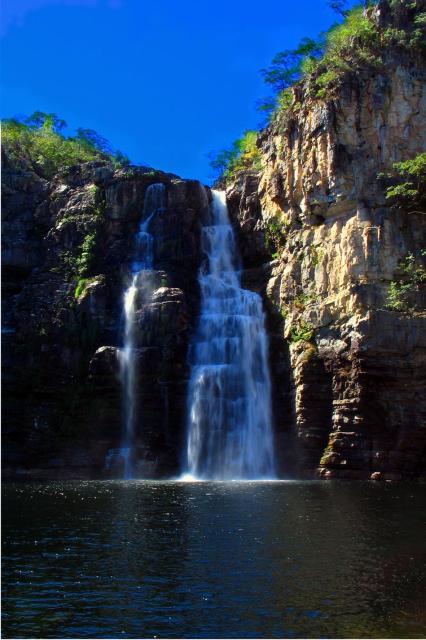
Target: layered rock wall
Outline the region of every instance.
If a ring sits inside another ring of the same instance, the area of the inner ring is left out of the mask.
[[[259,135],[258,144],[263,169],[240,171],[226,190],[244,264],[243,285],[262,294],[267,315],[273,394],[275,444],[281,476],[396,479],[423,476],[426,468],[426,294],[424,284],[413,290],[411,308],[398,312],[388,305],[389,284],[407,277],[400,265],[410,254],[420,265],[426,245],[425,212],[409,213],[389,207],[380,173],[426,149],[424,55],[395,47],[384,52],[382,68],[372,67],[348,74],[330,99],[315,98],[305,82],[294,87],[292,105]],[[118,354],[123,341],[123,293],[129,282],[134,236],[140,222],[147,186],[161,181],[167,189],[167,208],[153,218],[149,231],[155,236],[153,287],[137,308],[138,429],[135,443],[143,463],[137,471],[142,476],[171,476],[177,472],[185,422],[188,340],[194,328],[199,298],[197,275],[200,262],[200,228],[208,207],[209,192],[198,182],[140,168],[116,170],[105,161],[78,165],[48,181],[24,160],[18,167],[3,157],[3,385],[4,473],[38,477],[103,477],[121,475],[113,460],[122,438],[123,413]],[[380,1],[374,15],[380,28],[405,29],[415,10],[425,10],[424,0],[408,3]]]
[[[294,89],[293,109],[283,114],[258,137],[263,171],[240,173],[226,191],[247,269],[247,281],[254,281],[263,292],[271,326],[271,364],[274,376],[274,399],[277,445],[284,469],[307,475],[353,478],[395,478],[416,476],[425,472],[426,423],[426,321],[424,288],[416,292],[417,311],[401,313],[387,309],[388,284],[401,276],[400,264],[411,252],[421,264],[421,250],[426,247],[425,214],[399,212],[388,207],[379,173],[391,169],[393,163],[412,158],[426,149],[425,111],[426,104],[424,59],[396,53],[390,54],[381,72],[367,70],[351,76],[340,88],[338,97],[327,101],[311,98],[303,86]]]
[[[146,188],[157,181],[166,184],[167,208],[153,219],[151,229],[155,239],[152,291],[137,310],[138,384],[138,422],[137,445],[146,467],[138,471],[151,476],[171,475],[177,471],[179,450],[185,421],[186,384],[188,375],[186,361],[187,343],[198,308],[199,233],[202,218],[208,204],[207,193],[199,182],[182,180],[172,175],[138,169],[116,171],[106,163],[93,163],[75,167],[50,181],[41,178],[29,168],[12,166],[4,157],[3,172],[3,372],[4,472],[13,474],[70,477],[121,475],[119,468],[108,468],[109,453],[120,446],[122,435],[122,391],[119,379],[119,352],[123,338],[123,292],[128,281],[134,245],[134,235],[141,218]]]

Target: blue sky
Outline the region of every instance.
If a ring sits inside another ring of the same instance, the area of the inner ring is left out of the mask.
[[[209,183],[211,178],[207,153],[226,147],[246,129],[256,127],[260,120],[254,102],[268,93],[258,70],[268,65],[275,52],[294,47],[303,36],[315,36],[336,19],[324,0],[257,0],[107,0],[2,0],[2,83],[1,116],[7,117],[39,110],[56,113],[67,121],[70,128],[82,127],[95,129],[136,162],[144,162],[155,167]]]

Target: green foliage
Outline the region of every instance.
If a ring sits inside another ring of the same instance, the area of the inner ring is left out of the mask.
[[[426,283],[426,269],[424,265],[417,261],[414,255],[410,252],[400,265],[404,280],[400,281],[393,281],[389,284],[388,293],[386,301],[386,306],[389,310],[404,312],[411,312],[417,308],[412,302],[415,295],[420,291],[420,287]],[[421,250],[421,257],[426,258],[426,250]]]
[[[311,342],[314,334],[314,328],[309,324],[302,320],[297,325],[291,328],[289,338],[289,343],[294,344],[300,342],[300,341]]]
[[[405,0],[395,0],[390,6],[394,12],[403,5],[412,13],[411,25],[406,30],[393,27],[380,31],[372,16],[371,6],[376,3],[367,0],[349,9],[345,0],[329,0],[330,7],[343,18],[342,22],[332,25],[328,31],[321,33],[317,40],[304,39],[296,49],[281,52],[274,57],[270,66],[261,70],[265,82],[273,88],[276,95],[263,101],[260,106],[260,110],[269,114],[270,118],[291,106],[287,100],[282,104],[278,98],[282,91],[294,86],[301,79],[305,80],[313,95],[320,99],[331,97],[335,88],[346,74],[353,73],[366,66],[379,69],[383,63],[383,52],[388,47],[401,47],[409,51],[426,49],[426,12],[418,11],[416,3]]]
[[[273,58],[270,66],[260,71],[266,84],[273,88],[275,95],[264,99],[258,104],[258,110],[265,113],[270,117],[276,112],[288,109],[293,101],[292,92],[287,90],[291,87],[300,79],[302,71],[302,65],[306,65],[308,60],[316,60],[323,54],[322,44],[321,40],[315,40],[305,37],[300,42],[297,48],[293,50],[287,50],[280,52]]]
[[[80,278],[87,276],[92,266],[94,261],[97,236],[96,230],[86,235],[80,248],[80,252],[76,260],[76,268],[77,276]]]
[[[400,209],[408,213],[419,213],[426,214],[426,153],[420,153],[412,159],[393,164],[394,171],[386,174],[380,174],[378,178],[383,178],[393,183],[386,190],[386,198],[393,207]]]
[[[84,291],[89,281],[89,279],[85,278],[79,278],[75,289],[74,296],[75,300],[77,300]]]
[[[86,289],[91,283],[95,282],[97,278],[95,277],[81,278],[80,276],[77,281],[74,293],[74,297],[77,301],[84,293]]]
[[[265,244],[273,259],[278,258],[278,252],[284,249],[286,240],[286,230],[285,225],[275,217],[266,221],[264,230]]]
[[[95,227],[89,232],[85,236],[81,244],[72,251],[64,251],[58,256],[59,260],[59,266],[52,267],[51,271],[55,273],[63,273],[65,277],[68,281],[77,280],[77,286],[81,288],[90,275],[92,275],[95,264],[97,240],[98,240],[98,231],[97,222],[95,218]]]
[[[112,154],[112,150],[109,141],[100,135],[92,129],[81,128],[77,128],[77,133],[74,139],[79,142],[82,147],[90,151],[95,149],[101,153],[108,154],[108,155]]]
[[[54,272],[59,272],[64,271],[70,279],[75,274],[76,270],[76,263],[77,257],[70,251],[63,251],[59,256],[59,266],[53,267],[52,270]]]
[[[310,257],[312,265],[315,267],[323,260],[324,256],[324,251],[322,248],[318,248],[314,246],[311,246],[309,250]]]
[[[260,161],[260,153],[257,147],[257,132],[253,130],[246,130],[242,137],[237,140],[232,144],[231,148],[210,154],[210,165],[218,177],[223,177],[228,183],[238,172],[249,169],[260,170],[261,166]]]
[[[408,13],[407,27],[403,29],[392,27],[381,30],[374,18],[371,7],[377,3],[365,0],[348,9],[346,0],[329,0],[329,6],[342,17],[342,22],[333,25],[316,39],[304,38],[295,49],[282,51],[276,54],[268,67],[260,70],[266,84],[272,89],[273,94],[258,102],[258,110],[267,117],[266,121],[271,122],[284,112],[293,113],[302,107],[297,100],[296,84],[302,81],[312,96],[320,99],[328,99],[335,95],[335,90],[345,77],[366,68],[380,71],[383,67],[384,53],[388,47],[399,47],[410,52],[423,52],[426,47],[426,12],[418,10],[418,3],[407,0],[390,0],[391,11],[397,12],[402,6]],[[242,155],[237,140],[231,147],[212,155],[211,164],[217,176],[222,176],[227,180],[234,174],[234,170],[244,169],[244,164],[237,161]],[[403,191],[400,186],[395,194],[400,196]]]
[[[277,99],[277,106],[280,111],[282,111],[286,110],[291,107],[291,106],[293,102],[293,97],[292,93],[290,89],[284,89],[278,94]]]
[[[95,204],[98,196],[99,190],[99,188],[94,184],[92,184],[88,186],[87,189],[90,194],[93,204]]]
[[[356,69],[363,64],[376,65],[380,62],[380,40],[377,28],[371,17],[362,6],[356,6],[351,9],[346,9],[346,2],[337,0],[331,3],[332,8],[344,17],[342,24],[335,24],[326,32],[321,34],[316,41],[305,37],[296,49],[281,52],[274,57],[270,67],[261,70],[265,82],[271,86],[276,94],[275,100],[270,98],[261,103],[261,111],[269,111],[274,104],[270,117],[287,109],[292,105],[288,95],[282,100],[282,92],[293,86],[302,78],[311,81],[316,98],[325,98],[341,76]]]
[[[36,110],[31,116],[19,119],[15,118],[7,119],[2,121],[2,144],[12,161],[19,165],[29,162],[33,169],[45,177],[51,177],[56,173],[77,163],[103,159],[111,161],[115,164],[123,162],[125,157],[121,152],[113,151],[108,141],[90,129],[78,129],[76,136],[67,137],[61,132],[66,126],[66,122],[54,114],[47,114]]]
[[[32,115],[23,119],[23,124],[27,126],[29,129],[34,130],[41,129],[45,131],[52,131],[55,133],[60,133],[60,131],[66,127],[66,122],[53,113],[48,114],[40,111],[35,111]]]
[[[231,148],[222,150],[217,152],[213,152],[209,154],[210,161],[209,163],[214,172],[216,177],[222,176],[226,179],[230,173],[230,169],[238,154],[238,150],[235,141]]]
[[[113,164],[115,168],[128,167],[130,166],[131,162],[128,156],[119,150],[115,150],[112,155],[111,158]]]
[[[378,29],[368,13],[361,6],[357,6],[345,12],[345,20],[340,24],[332,26],[325,35],[325,41],[324,54],[317,64],[312,66],[309,71],[316,96],[320,98],[327,97],[338,81],[346,74],[352,72],[365,65],[376,67],[380,65],[380,39]]]
[[[328,0],[328,4],[331,9],[337,13],[344,17],[347,13],[348,9],[347,8],[348,3],[347,0]]]
[[[314,58],[321,56],[322,52],[322,48],[321,43],[310,38],[305,37],[300,42],[297,48],[293,50],[287,50],[280,52],[273,58],[270,66],[261,70],[265,83],[271,86],[278,93],[293,85],[300,78],[300,66],[303,59],[307,57]]]
[[[303,311],[308,305],[317,302],[318,297],[315,291],[311,291],[309,292],[302,292],[297,295],[294,299],[294,305],[299,311]]]

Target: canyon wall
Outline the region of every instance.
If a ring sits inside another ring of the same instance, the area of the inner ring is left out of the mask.
[[[263,295],[268,328],[273,392],[274,434],[280,476],[368,479],[397,479],[424,476],[426,468],[426,295],[424,282],[413,291],[410,308],[398,312],[388,305],[389,283],[407,278],[401,265],[410,254],[420,265],[426,244],[426,214],[390,208],[380,173],[426,149],[424,56],[389,49],[381,69],[366,68],[348,75],[329,99],[314,98],[303,83],[293,89],[293,102],[258,137],[261,167],[237,172],[225,190],[244,265],[243,285]],[[3,153],[3,188],[3,470],[7,477],[114,477],[122,474],[112,461],[122,438],[123,411],[118,352],[123,342],[123,291],[128,283],[135,235],[141,218],[145,193],[149,184],[164,183],[167,194],[167,209],[154,217],[149,230],[155,237],[153,290],[137,311],[138,397],[139,424],[136,443],[142,462],[136,473],[150,477],[169,477],[177,473],[185,425],[188,342],[195,328],[199,302],[200,229],[209,204],[210,193],[199,182],[143,168],[116,169],[106,161],[80,164],[48,180],[23,158],[18,164]],[[386,24],[388,3],[380,1],[376,19]]]
[[[311,97],[302,85],[293,90],[294,108],[282,114],[258,136],[263,170],[240,172],[226,190],[247,270],[245,279],[263,292],[271,326],[271,365],[273,370],[277,444],[284,466],[298,474],[334,478],[399,478],[425,474],[426,428],[426,294],[424,285],[413,294],[415,310],[400,312],[388,309],[387,298],[390,282],[403,276],[400,263],[411,253],[421,264],[421,250],[426,247],[426,213],[409,213],[389,208],[379,174],[392,168],[393,163],[411,158],[426,149],[425,110],[426,104],[424,59],[392,51],[381,71],[366,70],[351,76],[342,84],[335,99],[322,100]]]
[[[150,228],[155,237],[154,289],[137,311],[138,396],[139,428],[137,443],[141,459],[145,461],[137,473],[157,477],[177,473],[185,419],[188,339],[192,331],[198,307],[199,237],[202,217],[208,206],[208,194],[198,181],[182,180],[172,175],[141,169],[115,170],[108,163],[100,162],[78,165],[49,181],[42,178],[30,168],[13,166],[3,157],[3,469],[5,474],[35,477],[78,477],[121,476],[122,470],[107,465],[113,451],[121,445],[123,412],[118,352],[123,340],[123,291],[129,275],[134,248],[134,236],[142,216],[145,191],[150,184],[161,182],[166,186],[167,209],[153,219]]]

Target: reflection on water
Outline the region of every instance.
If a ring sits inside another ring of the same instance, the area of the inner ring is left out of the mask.
[[[254,637],[423,637],[426,632],[425,595],[426,533],[424,488],[420,485],[378,485],[370,483],[179,483],[107,481],[103,482],[65,482],[5,485],[3,503],[3,637]]]

